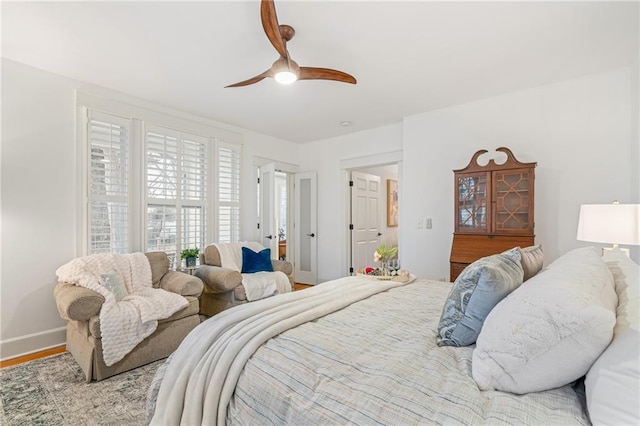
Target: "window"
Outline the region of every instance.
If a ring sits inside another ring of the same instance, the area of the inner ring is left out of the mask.
[[[87,149],[87,200],[85,212],[86,222],[86,253],[125,253],[133,251],[164,251],[169,255],[172,268],[180,265],[179,253],[186,248],[203,248],[214,241],[235,242],[240,240],[240,168],[241,146],[220,141],[214,137],[196,134],[145,122],[136,118],[127,118],[87,109],[86,143]],[[205,126],[195,126],[200,131]]]
[[[237,147],[229,144],[225,144],[218,147],[218,192],[219,196],[218,213],[218,242],[234,242],[239,241],[240,237],[240,153]]]
[[[146,144],[146,176],[147,198],[146,202],[147,224],[146,248],[150,251],[165,251],[173,264],[177,264],[178,253],[187,248],[204,248],[206,244],[206,217],[208,201],[207,183],[208,143],[207,138],[160,127],[149,125],[145,134]]]
[[[128,192],[129,184],[129,149],[130,121],[117,116],[91,111],[88,119],[89,159],[89,192],[88,196],[89,232],[88,253],[126,253],[130,249]]]

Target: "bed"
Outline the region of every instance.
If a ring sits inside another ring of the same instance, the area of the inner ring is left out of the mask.
[[[472,374],[474,345],[464,347],[436,346],[438,327],[445,302],[452,289],[451,283],[419,279],[409,283],[378,281],[365,277],[348,277],[318,285],[311,289],[281,295],[228,310],[200,324],[159,370],[149,391],[148,418],[150,424],[450,424],[591,424],[586,407],[583,379],[549,390],[519,394],[494,390],[480,390]]]

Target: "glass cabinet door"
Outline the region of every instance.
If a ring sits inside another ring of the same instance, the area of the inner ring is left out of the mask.
[[[529,232],[533,232],[533,221],[531,220],[533,212],[533,180],[530,172],[533,169],[514,169],[503,171],[494,171],[493,179],[494,189],[495,208],[493,220],[493,232],[504,234],[516,233],[520,234]]]
[[[482,172],[480,173],[458,174],[456,177],[456,220],[455,231],[465,233],[485,233],[489,232],[489,219],[490,211],[489,200],[491,199],[490,173]]]

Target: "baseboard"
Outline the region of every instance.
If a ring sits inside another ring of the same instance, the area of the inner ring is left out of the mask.
[[[58,328],[0,341],[0,361],[3,361],[60,346],[66,344],[66,326]]]

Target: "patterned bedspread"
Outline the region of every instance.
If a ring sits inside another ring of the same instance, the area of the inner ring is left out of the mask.
[[[572,387],[568,386],[540,393],[517,395],[499,392],[480,392],[471,376],[472,348],[438,347],[435,342],[436,330],[444,301],[451,287],[450,283],[420,280],[414,283],[378,294],[318,320],[301,325],[270,340],[255,352],[242,373],[228,409],[228,424],[280,424],[297,425],[320,424],[384,424],[388,425],[413,424],[590,424],[580,399]]]
[[[472,348],[438,347],[436,343],[436,329],[444,301],[451,287],[450,283],[419,280],[413,283],[376,294],[338,311],[295,327],[270,339],[256,350],[244,366],[226,410],[226,424],[264,425],[357,424],[367,425],[444,424],[562,424],[590,424],[583,407],[583,400],[571,385],[535,394],[517,395],[494,391],[480,392],[471,375]],[[155,405],[154,396],[158,388],[153,384],[150,393],[150,410]],[[163,368],[156,379],[161,381]]]

